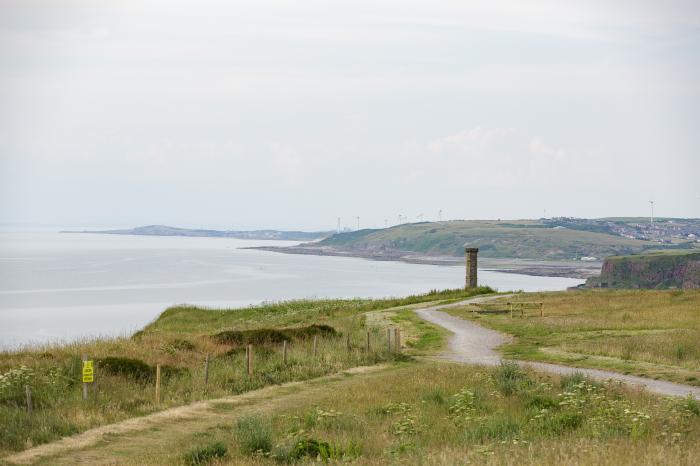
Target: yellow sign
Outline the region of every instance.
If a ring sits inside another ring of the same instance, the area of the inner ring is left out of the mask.
[[[90,383],[94,381],[94,375],[93,362],[94,361],[90,360],[83,361],[82,374],[82,379],[83,383]]]

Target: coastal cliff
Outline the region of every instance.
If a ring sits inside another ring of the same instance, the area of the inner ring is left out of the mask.
[[[674,288],[685,289],[700,288],[700,251],[672,252],[662,252],[628,256],[616,256],[607,258],[603,264],[600,276],[589,279],[587,285],[591,287],[632,288]]]

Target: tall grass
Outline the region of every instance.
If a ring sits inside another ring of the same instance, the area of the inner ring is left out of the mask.
[[[596,290],[583,292],[527,293],[516,298],[523,301],[542,301],[544,305],[544,317],[540,319],[539,312],[533,312],[523,318],[506,315],[474,315],[466,309],[449,311],[466,318],[475,318],[482,324],[515,335],[515,341],[502,348],[509,357],[540,360],[611,369],[686,383],[700,384],[700,314],[700,290],[674,290],[660,291],[644,290],[626,291]]]
[[[184,307],[172,308],[132,338],[99,339],[38,347],[0,353],[0,454],[23,449],[104,424],[203,399],[241,393],[273,384],[309,379],[352,367],[393,360],[396,356],[387,350],[384,328],[366,326],[364,312],[400,305],[440,300],[453,300],[492,290],[484,288],[476,291],[450,290],[403,298],[376,300],[340,300],[294,301],[241,309],[213,310]],[[282,329],[312,325],[334,328],[338,333],[327,331],[318,333],[317,356],[313,355],[313,339],[299,336],[309,332],[281,332],[289,338],[287,364],[283,362],[282,343],[268,339],[253,347],[254,374],[247,376],[245,350],[240,344],[212,336],[225,331],[268,329],[267,334]],[[82,353],[96,361],[96,383],[90,386],[90,400],[82,401],[80,378]],[[159,363],[162,367],[161,406],[155,406],[154,370]],[[25,385],[31,386],[35,410],[31,417],[27,414]],[[205,355],[210,356],[208,386],[204,387]],[[367,331],[370,335],[370,352],[365,350]]]
[[[628,464],[624,457],[640,457],[644,451],[664,451],[668,457],[662,463],[688,464],[700,451],[700,417],[687,400],[657,398],[626,391],[618,385],[593,383],[584,377],[551,378],[520,369],[516,371],[508,364],[492,369],[433,364],[414,366],[347,382],[343,388],[329,389],[323,394],[257,418],[256,425],[265,424],[273,428],[265,431],[265,441],[273,444],[270,456],[257,458],[260,464],[274,464],[279,461],[288,461],[295,446],[311,451],[310,458],[326,459],[319,452],[319,446],[329,451],[348,452],[343,446],[352,446],[354,464],[587,464],[588,452],[578,450],[576,446],[583,444],[592,449],[616,451],[596,464]],[[234,435],[222,437],[236,453],[231,464],[242,462],[251,454],[245,439]],[[504,380],[520,382],[508,397],[498,390]]]

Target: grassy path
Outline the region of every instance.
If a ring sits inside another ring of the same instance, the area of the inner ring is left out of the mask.
[[[170,409],[146,416],[104,426],[15,454],[0,460],[7,464],[95,465],[106,464],[163,464],[162,459],[168,457],[169,452],[176,451],[183,441],[190,441],[194,434],[212,429],[233,427],[237,418],[254,413],[261,413],[310,399],[330,389],[340,390],[356,376],[360,374],[383,373],[392,370],[392,366],[380,365],[353,368],[333,375],[302,382],[293,382],[253,391],[240,395],[205,401]]]
[[[441,311],[446,306],[436,306],[416,311],[418,315],[432,323],[443,327],[452,332],[449,342],[449,350],[442,355],[447,359],[458,362],[476,364],[498,364],[502,358],[496,351],[497,347],[509,341],[510,337],[500,332],[483,327],[473,322],[453,316]],[[633,385],[661,395],[678,396],[685,396],[689,394],[700,400],[700,388],[688,385],[623,374],[617,372],[547,363],[518,361],[520,364],[532,367],[539,370],[565,375],[580,373],[597,380],[613,379]],[[481,301],[504,297],[483,297],[474,299]]]

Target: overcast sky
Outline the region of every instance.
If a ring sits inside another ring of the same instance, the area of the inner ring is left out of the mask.
[[[649,215],[649,200],[655,199],[657,215],[700,217],[700,3],[696,1],[410,1],[132,1],[1,0],[0,17],[0,223],[89,226],[131,226],[156,223],[193,227],[311,229],[334,228],[340,216],[344,225],[379,226],[396,223],[399,213],[411,219],[462,218],[535,218],[544,215],[587,217]]]

